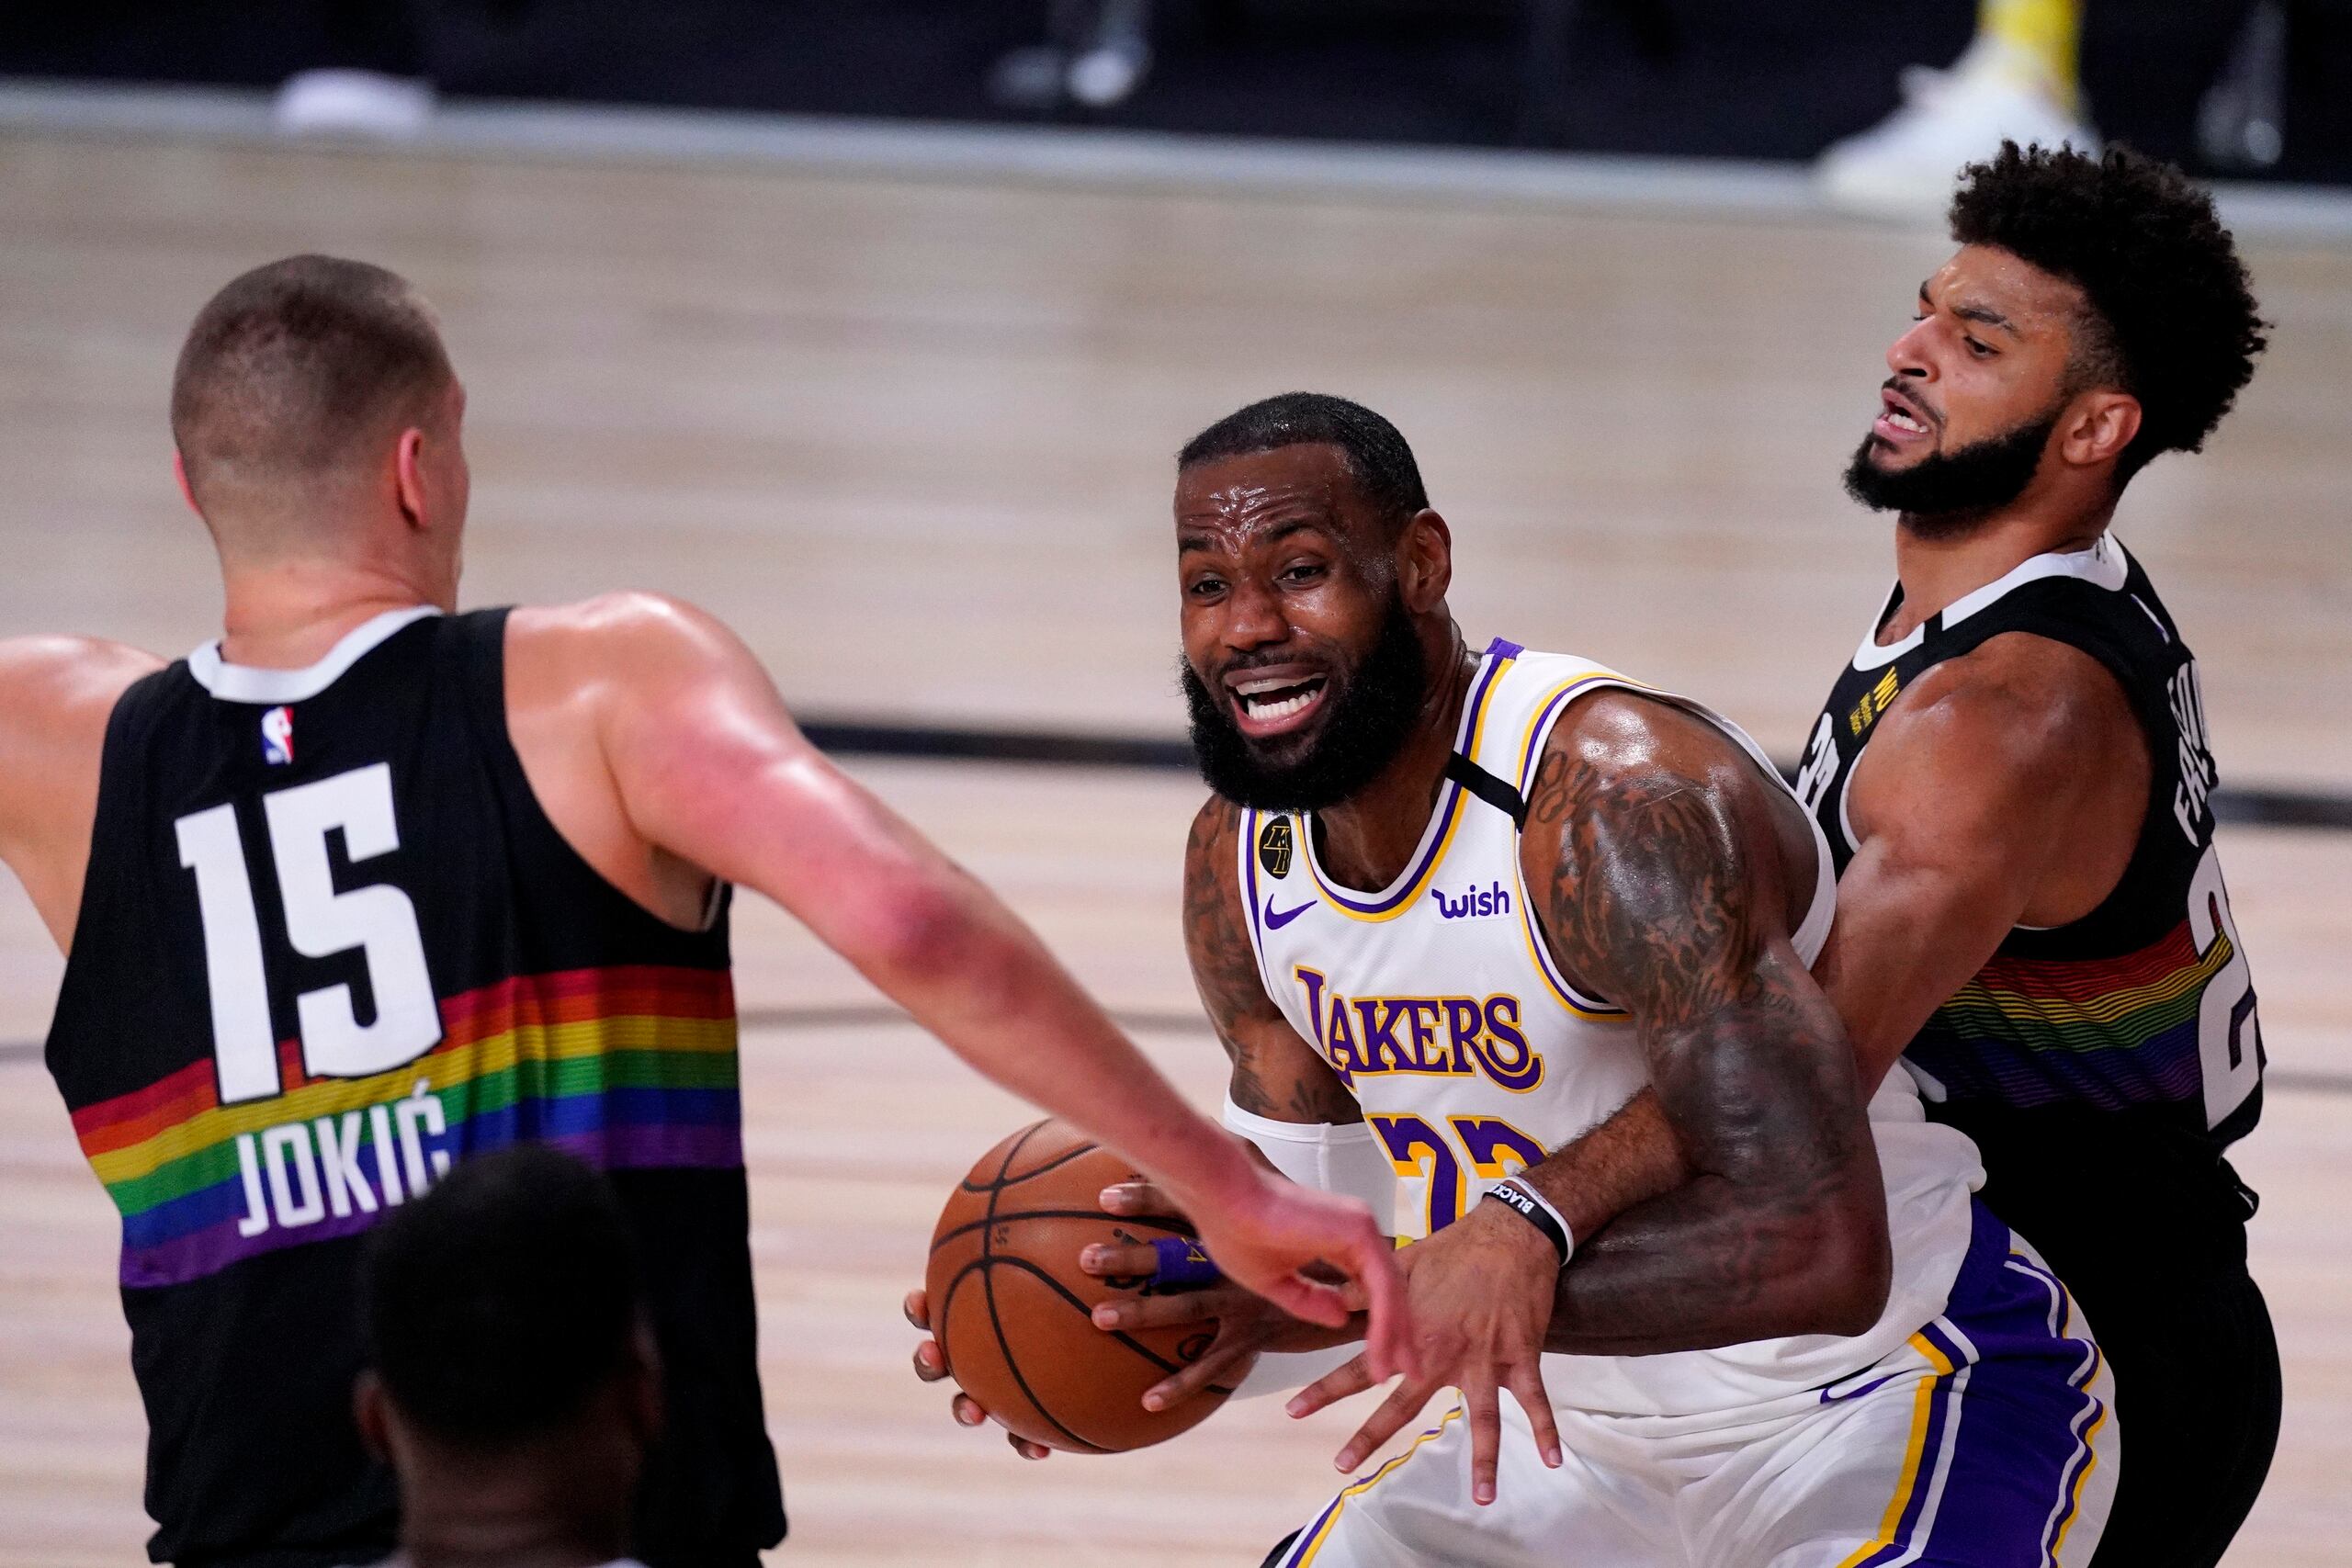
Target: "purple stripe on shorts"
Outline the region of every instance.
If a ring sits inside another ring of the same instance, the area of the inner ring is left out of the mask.
[[[2102,1406],[2082,1388],[2095,1371],[2096,1351],[2087,1339],[2066,1334],[2062,1301],[2061,1332],[2052,1334],[2049,1276],[2009,1268],[2010,1233],[1977,1202],[1970,1247],[1954,1285],[1946,1316],[1925,1332],[1949,1356],[1964,1343],[1973,1347],[1952,1449],[1926,1554],[1936,1561],[2037,1564],[2074,1511],[2074,1485],[2093,1460],[2085,1437]]]

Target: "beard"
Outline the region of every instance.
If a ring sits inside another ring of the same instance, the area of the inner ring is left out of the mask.
[[[2015,502],[2031,480],[2061,412],[2056,408],[2007,433],[1930,455],[1905,468],[1890,472],[1880,469],[1871,460],[1877,435],[1866,435],[1845,472],[1844,486],[1855,500],[1874,510],[1900,512],[1909,531],[1925,538],[1951,538],[1968,533],[1992,513]]]
[[[1275,747],[1300,747],[1295,755],[1273,758],[1240,731],[1226,697],[1203,682],[1187,660],[1180,656],[1180,678],[1189,707],[1191,738],[1200,773],[1216,794],[1239,805],[1263,810],[1304,813],[1338,805],[1369,785],[1396,755],[1415,728],[1426,692],[1427,659],[1399,594],[1393,592],[1374,647],[1355,669],[1326,677],[1333,687],[1320,726],[1304,738],[1280,737]]]

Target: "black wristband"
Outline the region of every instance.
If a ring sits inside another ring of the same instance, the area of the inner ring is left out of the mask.
[[[1507,1179],[1487,1190],[1485,1197],[1501,1201],[1549,1238],[1557,1251],[1560,1266],[1564,1269],[1571,1258],[1573,1243],[1567,1227],[1550,1203],[1531,1189],[1515,1179]]]

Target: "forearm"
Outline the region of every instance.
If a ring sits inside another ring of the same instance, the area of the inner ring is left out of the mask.
[[[1646,1087],[1602,1123],[1521,1173],[1518,1179],[1537,1190],[1561,1214],[1576,1237],[1590,1236],[1629,1208],[1682,1187],[1693,1175],[1654,1090]]]
[[[1852,1039],[1863,1093],[1872,1094],[1928,1017],[1993,955],[2022,905],[2017,892],[1978,866],[1953,868],[1907,863],[1889,842],[1866,842],[1840,883],[1838,919],[1813,972]]]
[[[942,862],[907,900],[918,912],[898,939],[851,958],[871,980],[971,1066],[1001,1086],[1114,1146],[1181,1201],[1213,1200],[1242,1182],[1250,1163],[1239,1145],[1189,1106],[1019,919],[969,876]]]
[[[1852,1054],[1826,999],[1803,978],[1792,953],[1763,963],[1750,984],[1680,1024],[1641,1024],[1655,1076],[1651,1100],[1637,1100],[1600,1130],[1622,1156],[1616,1170],[1645,1169],[1653,1180],[1667,1162],[1645,1154],[1653,1117],[1691,1174],[1682,1184],[1634,1203],[1607,1224],[1578,1231],[1578,1252],[1561,1278],[1552,1333],[1567,1348],[1593,1353],[1653,1353],[1799,1334],[1860,1332],[1883,1311],[1889,1264],[1885,1199],[1874,1145],[1859,1102]]]
[[[1869,1170],[1828,1177],[1809,1201],[1791,1190],[1764,1196],[1717,1177],[1705,1177],[1636,1206],[1590,1238],[1580,1238],[1576,1257],[1559,1278],[1546,1348],[1582,1355],[1646,1355],[1804,1334],[1861,1333],[1883,1308],[1887,1268],[1883,1195],[1873,1160]],[[1874,1226],[1858,1211],[1863,1199],[1877,1209],[1881,1223]]]

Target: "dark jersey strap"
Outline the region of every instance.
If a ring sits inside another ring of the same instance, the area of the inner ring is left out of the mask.
[[[1488,805],[1509,816],[1516,827],[1522,829],[1528,811],[1526,801],[1517,789],[1459,752],[1449,753],[1444,767],[1444,776]]]

